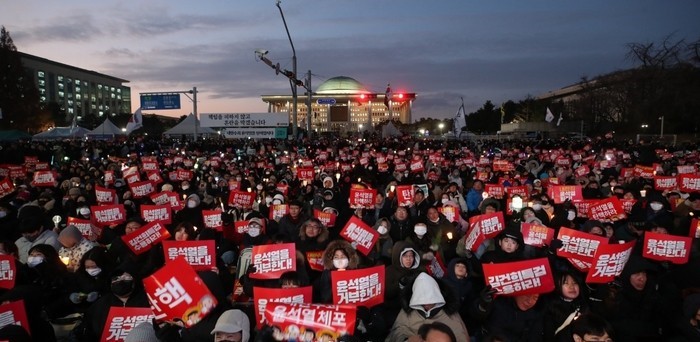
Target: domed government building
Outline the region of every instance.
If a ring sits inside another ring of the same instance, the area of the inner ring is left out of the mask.
[[[335,131],[337,132],[360,131],[384,121],[391,119],[397,119],[403,123],[411,123],[411,109],[417,94],[404,92],[398,89],[392,89],[391,97],[388,108],[385,102],[386,92],[377,93],[366,88],[358,81],[350,77],[339,76],[331,78],[320,84],[311,97],[311,130],[319,132]],[[292,95],[263,95],[262,99],[268,106],[268,113],[287,113],[292,123],[293,99]],[[300,92],[304,88],[299,88],[297,103],[297,115],[298,127],[305,128],[308,112],[308,94]]]

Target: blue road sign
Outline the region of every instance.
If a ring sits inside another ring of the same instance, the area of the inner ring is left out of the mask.
[[[177,109],[181,109],[180,100],[180,94],[145,94],[140,96],[141,110],[158,110]]]
[[[322,105],[334,105],[336,104],[336,100],[333,98],[321,98],[317,99],[317,104]]]

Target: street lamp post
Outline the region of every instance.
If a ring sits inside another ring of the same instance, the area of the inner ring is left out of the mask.
[[[438,127],[440,131],[440,135],[442,136],[443,129],[444,127],[444,123],[440,122],[442,123],[439,123]]]
[[[289,81],[292,89],[293,105],[292,119],[293,123],[292,128],[292,133],[295,140],[297,137],[297,129],[298,125],[297,118],[297,85],[295,81],[297,77],[297,59],[295,50],[288,28],[283,12],[280,5],[282,0],[277,0],[276,5],[278,8],[282,18],[285,28],[292,50],[293,54],[292,58],[293,68],[292,72],[294,77]]]
[[[664,116],[660,116],[662,117],[659,117],[660,122],[661,120],[660,131],[660,138],[663,138],[664,130]]]

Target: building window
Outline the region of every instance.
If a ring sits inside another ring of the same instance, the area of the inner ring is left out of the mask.
[[[81,81],[78,79],[75,80],[76,87],[81,85]]]
[[[102,85],[100,84],[98,84],[98,89],[101,90],[102,89]]]
[[[38,81],[38,83],[40,87],[44,87],[46,84],[45,80],[42,79]]]
[[[63,89],[64,88],[64,84],[63,83],[59,83],[58,85],[59,89]]]
[[[71,78],[67,78],[66,81],[68,83],[72,83],[72,79]]]
[[[100,117],[104,115],[104,112],[103,111],[99,111],[98,114]]]
[[[59,82],[63,82],[64,78],[64,77],[60,75],[58,76],[57,77],[57,81]]]
[[[45,77],[45,73],[42,71],[38,71],[37,74],[39,78],[43,78]]]
[[[94,104],[92,104],[91,107],[92,110],[95,110],[96,109],[96,105]]]
[[[70,114],[73,114],[74,113],[74,109],[72,108],[68,108],[67,112]]]
[[[77,93],[81,92],[81,88],[80,87],[76,85],[75,90],[76,94]]]
[[[66,94],[62,91],[59,91],[58,94],[60,98],[63,98],[65,95]]]
[[[75,96],[76,100],[81,100],[82,98],[81,94],[76,94]]]

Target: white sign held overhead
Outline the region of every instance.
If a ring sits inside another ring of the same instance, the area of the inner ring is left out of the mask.
[[[200,126],[203,127],[287,127],[289,124],[289,118],[288,113],[284,112],[282,113],[206,113],[200,114]]]
[[[233,139],[244,139],[248,138],[255,139],[283,139],[287,137],[287,127],[277,127],[275,128],[228,128],[221,130],[221,135],[226,138]]]

